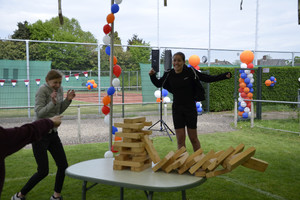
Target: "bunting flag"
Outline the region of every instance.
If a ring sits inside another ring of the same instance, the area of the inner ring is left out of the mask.
[[[24,80],[25,85],[27,88],[29,84],[29,80]]]
[[[17,80],[11,80],[12,85],[14,88],[17,82]]]
[[[0,86],[3,87],[5,80],[0,80]]]
[[[78,81],[79,77],[79,74],[74,74],[75,77]]]
[[[88,75],[88,72],[83,72],[84,75],[87,79]]]
[[[68,83],[69,80],[69,75],[65,75],[65,78]]]
[[[39,87],[40,83],[40,79],[36,79],[36,83]]]

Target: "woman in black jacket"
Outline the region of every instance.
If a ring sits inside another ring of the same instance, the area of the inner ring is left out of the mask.
[[[149,72],[149,75],[152,82],[156,87],[162,87],[168,91],[173,94],[173,99],[172,110],[173,122],[175,129],[178,149],[185,145],[185,137],[186,139],[185,127],[187,127],[187,133],[193,147],[193,150],[196,151],[201,147],[200,142],[197,136],[197,115],[198,117],[195,101],[200,101],[204,100],[204,90],[200,82],[201,81],[209,83],[231,78],[231,73],[229,72],[222,74],[214,76],[208,75],[200,72],[196,70],[191,67],[190,68],[185,65],[185,56],[182,52],[178,52],[173,55],[173,69],[169,70],[170,71],[164,73],[163,77],[157,80],[156,73],[152,68]]]

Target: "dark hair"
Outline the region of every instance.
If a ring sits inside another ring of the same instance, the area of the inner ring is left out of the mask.
[[[46,81],[49,80],[47,81],[60,78],[64,77],[63,76],[63,75],[60,71],[53,69],[48,72],[46,77]]]
[[[185,63],[185,57],[184,53],[180,52],[178,52],[174,54],[173,57],[177,55],[181,56],[181,57]]]

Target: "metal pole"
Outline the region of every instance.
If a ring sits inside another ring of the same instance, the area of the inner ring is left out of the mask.
[[[78,127],[78,132],[77,130],[78,134],[78,142],[81,143],[81,115],[80,110],[81,112],[80,107],[80,105],[78,105],[78,110],[77,108],[78,113],[77,117],[79,117],[77,119],[78,123],[77,121]]]
[[[113,57],[114,57],[113,53],[114,49],[114,23],[115,22],[111,23],[110,47],[110,87],[112,86],[113,70],[114,62]],[[113,108],[113,95],[111,95],[110,110],[109,128],[109,151],[111,150],[112,146],[112,130]],[[114,0],[111,0],[111,7],[114,3]]]
[[[160,45],[159,38],[159,0],[157,0],[157,43],[158,49]]]
[[[31,99],[30,90],[30,85],[32,80],[30,80],[30,69],[29,54],[29,40],[26,40],[26,54],[27,70],[27,80],[29,80],[29,83],[27,87],[28,101],[28,107],[32,106],[29,104],[31,104],[30,97]],[[28,118],[31,118],[31,111],[29,107],[28,110]]]
[[[253,64],[255,67],[257,59],[257,54],[256,50],[257,52],[258,42],[258,17],[259,11],[258,13],[259,5],[259,0],[257,0],[256,3],[256,20],[255,35],[255,43],[254,56],[255,54],[254,58],[254,62]]]
[[[100,58],[101,52],[100,54],[101,45],[98,45],[98,99],[99,105],[99,109],[98,111],[100,115],[101,113],[101,105],[100,107],[101,101],[101,84],[100,77],[101,79],[100,73],[101,75],[101,70],[100,65],[101,67],[101,62]]]
[[[237,100],[235,97],[234,106],[234,124],[236,129],[237,127],[237,123],[238,115],[237,108],[238,102],[237,104]]]
[[[125,110],[124,105],[124,72],[123,71],[121,72],[122,76],[122,117],[123,119],[125,115],[124,110]]]
[[[255,127],[254,126],[254,104],[252,100],[251,102],[251,128]]]
[[[210,55],[211,51],[210,53],[211,49],[210,51],[211,47],[211,0],[209,0],[209,38],[208,53],[208,66],[210,66],[210,57],[211,57]]]
[[[294,68],[294,60],[295,62],[294,57],[294,52],[292,52],[292,65]]]
[[[137,88],[137,92],[138,90],[138,78],[139,80],[138,75],[138,71],[136,71],[137,75],[137,83],[136,81]]]

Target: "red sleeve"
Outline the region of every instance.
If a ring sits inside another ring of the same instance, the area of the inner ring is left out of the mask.
[[[52,129],[54,125],[52,121],[49,119],[41,119],[31,123],[25,124],[20,127],[10,128],[7,129],[0,127],[0,159],[4,158],[9,155],[19,150],[28,144],[38,140],[44,135],[48,134],[51,128]]]

